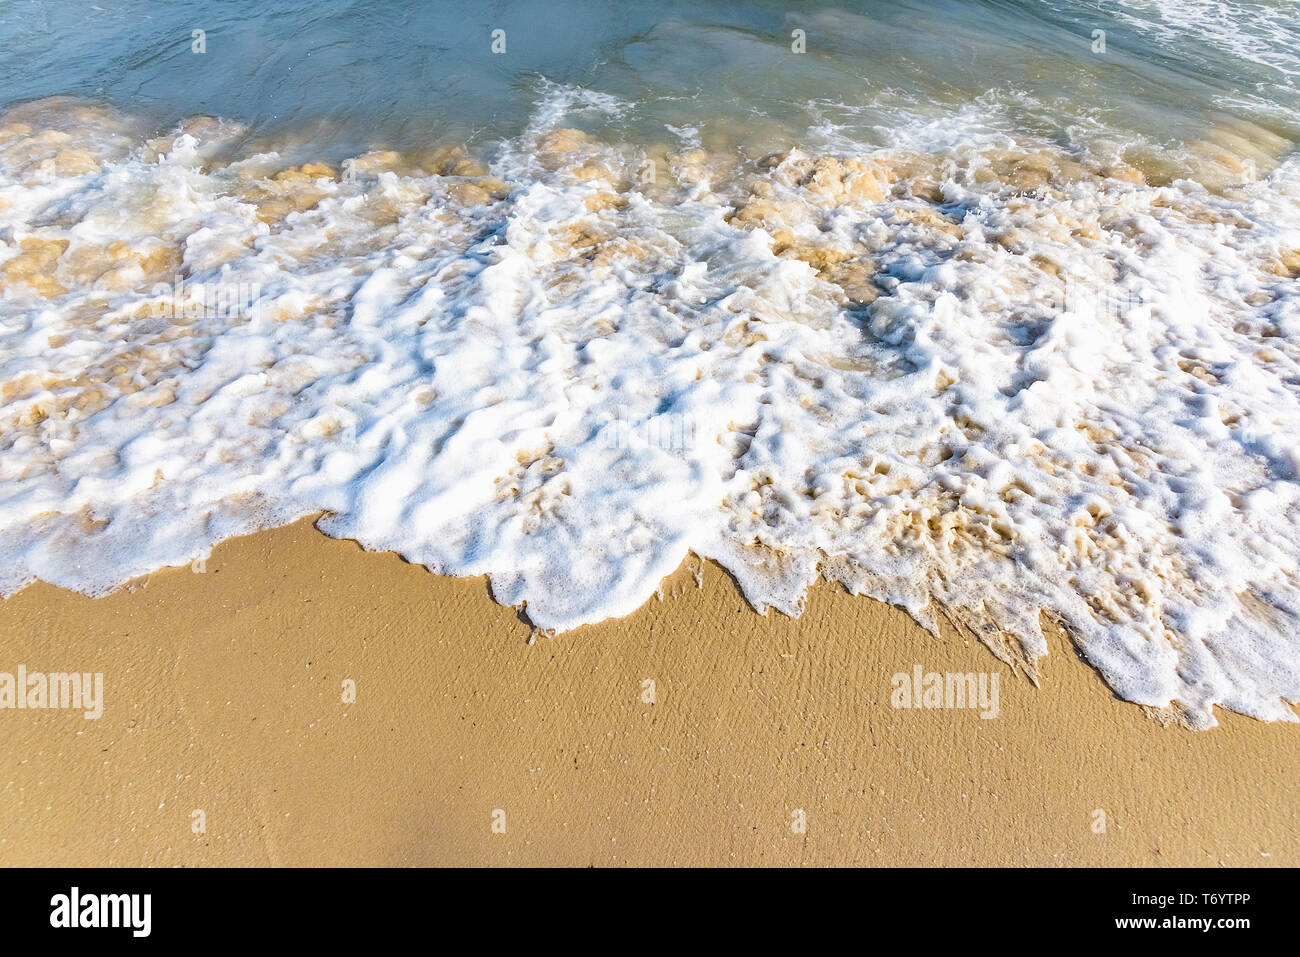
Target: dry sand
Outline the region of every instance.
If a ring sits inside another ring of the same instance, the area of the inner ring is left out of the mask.
[[[1161,724],[1139,707],[1118,701],[1058,635],[1036,688],[981,646],[950,635],[936,641],[896,609],[820,585],[799,620],[753,614],[723,570],[707,566],[701,590],[685,568],[665,583],[665,595],[631,617],[528,643],[531,631],[516,612],[492,603],[484,579],[442,579],[396,558],[325,538],[305,522],[220,545],[202,572],[168,569],[97,601],[39,583],[0,604],[1,670],[103,671],[106,708],[98,721],[67,711],[0,711],[0,865],[832,864],[1297,865],[1300,824],[1300,726],[1262,723],[1221,711],[1219,728],[1200,733]],[[917,664],[929,671],[1000,672],[1000,715],[985,721],[973,710],[894,710],[890,677]],[[356,682],[356,702],[342,701],[344,679]],[[644,702],[647,678],[655,682],[656,703]],[[496,811],[504,811],[505,833],[492,830]]]

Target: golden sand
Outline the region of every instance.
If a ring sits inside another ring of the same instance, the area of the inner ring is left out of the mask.
[[[1058,634],[1035,687],[979,646],[947,632],[937,641],[897,610],[824,585],[812,590],[802,619],[755,615],[718,566],[704,566],[701,589],[685,567],[665,582],[665,596],[627,618],[535,640],[516,610],[492,603],[484,580],[439,578],[396,557],[325,538],[306,521],[221,545],[202,568],[161,571],[106,598],[90,599],[39,583],[0,604],[1,669],[104,672],[104,715],[95,721],[69,711],[0,711],[0,865],[774,864],[1296,865],[1300,810],[1300,728],[1219,713],[1220,727],[1203,733],[1162,724],[1143,709],[1117,700]],[[917,666],[936,672],[998,672],[999,716],[985,721],[976,710],[898,710],[891,707],[891,677]]]

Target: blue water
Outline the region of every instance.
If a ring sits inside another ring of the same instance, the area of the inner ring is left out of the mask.
[[[577,126],[608,127],[629,138],[663,138],[665,126],[694,128],[704,138],[765,144],[831,137],[878,143],[882,131],[919,116],[952,116],[968,104],[996,102],[1005,126],[1068,141],[1083,129],[1169,141],[1192,139],[1221,112],[1249,119],[1293,140],[1300,136],[1300,33],[1295,2],[988,0],[872,0],[856,3],[699,2],[613,3],[606,0],[525,0],[470,4],[445,0],[7,0],[0,9],[0,107],[61,93],[109,103],[166,127],[191,114],[219,115],[248,125],[252,138],[290,134],[335,155],[371,145],[403,147],[444,140],[488,140],[511,135],[526,123],[547,82],[608,94],[636,109],[574,117]],[[492,30],[505,30],[505,53],[492,53]],[[194,30],[204,30],[206,53],[191,52]],[[806,35],[806,53],[791,52],[796,29]],[[1104,31],[1105,52],[1098,52],[1095,31]]]

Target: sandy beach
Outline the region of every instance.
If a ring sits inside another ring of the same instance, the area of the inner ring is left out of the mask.
[[[5,927],[150,935],[229,932],[242,938],[398,926],[427,904],[419,874],[282,873],[271,868],[567,867],[1054,868],[990,875],[1018,908],[1016,936],[1285,927],[1273,874],[1142,873],[1126,869],[1300,867],[1300,20],[1279,0],[870,0],[779,5],[738,0],[520,0],[480,5],[438,0],[179,0],[87,5],[18,0],[0,6],[0,812],[0,861],[23,891],[1,894]],[[847,875],[871,917],[970,937],[994,911],[966,874]],[[220,897],[227,912],[213,932],[190,902]],[[347,900],[349,914],[316,922],[320,900]]]
[[[0,604],[1,669],[103,672],[103,716],[93,721],[66,710],[0,711],[0,865],[1186,865],[1273,866],[1299,864],[1300,766],[1293,760],[1300,728],[1218,712],[1219,727],[1202,733],[1164,724],[1140,707],[1118,700],[1060,635],[1053,635],[1037,688],[981,646],[947,632],[937,641],[897,609],[819,584],[800,619],[753,613],[722,568],[704,566],[702,589],[688,567],[666,580],[663,595],[628,617],[537,640],[515,609],[494,604],[484,579],[452,579],[320,534],[307,521],[225,542],[202,568],[167,569],[97,600],[37,583]],[[892,708],[892,675],[924,671],[999,674],[997,717],[971,709]]]

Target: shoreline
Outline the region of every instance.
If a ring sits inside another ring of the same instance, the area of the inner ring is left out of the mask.
[[[1,670],[103,672],[103,716],[95,721],[64,710],[0,712],[7,726],[0,764],[0,864],[13,865],[963,865],[1296,865],[1293,835],[1300,829],[1300,769],[1293,760],[1298,728],[1218,711],[1219,727],[1200,733],[1161,723],[1146,709],[1117,699],[1059,633],[1049,632],[1049,655],[1038,661],[1039,687],[945,625],[939,641],[897,609],[819,582],[799,619],[753,613],[721,567],[706,562],[701,589],[686,565],[664,581],[664,595],[630,616],[535,640],[516,609],[493,603],[484,580],[440,578],[397,557],[324,536],[307,520],[218,545],[201,573],[169,568],[96,600],[37,582],[0,604]],[[996,718],[971,707],[896,708],[894,677],[931,674],[999,675]],[[355,682],[356,701],[342,702],[347,680]]]
[[[1049,141],[911,146],[836,156],[797,149],[749,160],[692,148],[643,167],[645,150],[546,119],[484,164],[453,150],[415,157],[373,152],[346,169],[258,154],[222,167],[213,159],[229,138],[220,121],[198,118],[174,139],[125,136],[120,118],[55,101],[0,129],[5,311],[0,430],[6,450],[0,593],[36,577],[94,595],[206,552],[216,540],[327,509],[326,532],[459,574],[495,570],[497,594],[543,628],[561,630],[634,611],[692,547],[729,567],[754,605],[792,612],[818,574],[922,614],[932,597],[1041,656],[1038,608],[1068,623],[1074,642],[1122,697],[1151,704],[1179,700],[1187,723],[1208,726],[1215,703],[1261,718],[1293,719],[1300,681],[1293,641],[1300,609],[1295,569],[1296,356],[1292,331],[1300,164],[1277,136],[1259,131],[1260,177],[1194,188]]]

